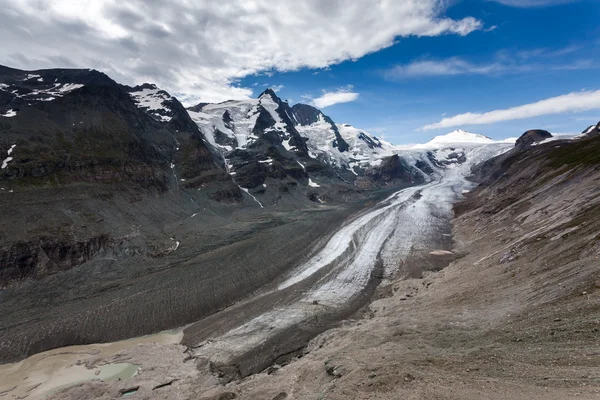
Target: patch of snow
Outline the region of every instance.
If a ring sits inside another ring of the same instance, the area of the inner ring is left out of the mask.
[[[175,251],[179,248],[180,244],[180,242],[179,241],[175,241],[174,237],[169,239],[176,242],[173,246],[168,249],[171,251]]]
[[[389,157],[397,153],[400,148],[363,130],[356,128],[349,124],[338,124],[337,127],[341,136],[349,144],[349,152],[340,153],[345,160],[345,165],[355,174],[354,168],[367,169],[371,167],[380,165],[383,158]]]
[[[260,201],[253,195],[249,192],[249,189],[241,187],[242,186],[238,185],[239,188],[247,194],[258,204],[259,204],[260,208],[264,208],[264,207]]]
[[[173,118],[157,112],[157,111],[161,111],[169,113],[171,111],[169,107],[164,105],[165,102],[171,100],[171,96],[157,87],[155,86],[152,88],[145,88],[139,91],[134,92],[130,92],[130,96],[132,97],[138,108],[144,109],[149,113],[162,121],[167,122]]]
[[[320,185],[316,183],[309,178],[309,183],[307,184],[311,187],[320,187]]]
[[[13,160],[13,157],[10,156],[16,146],[16,144],[14,144],[8,149],[7,154],[7,158],[3,159],[5,160],[3,161],[0,169],[5,169],[8,165],[9,162]]]
[[[9,110],[4,114],[0,116],[8,118],[13,117],[17,115],[17,112],[12,109],[10,110]]]
[[[216,143],[215,135],[216,129],[236,142],[236,148],[244,148],[253,143],[256,137],[252,132],[256,123],[259,112],[258,107],[259,103],[259,99],[248,99],[250,100],[228,101],[222,103],[205,105],[200,112],[187,111],[189,115],[199,128],[211,145],[223,151],[230,151],[234,149],[230,146]],[[226,126],[223,119],[224,112],[228,112],[232,120],[230,125],[232,129]]]
[[[84,86],[85,85],[81,84],[68,83],[59,87],[58,90],[61,93],[66,93],[80,88]]]
[[[538,142],[532,143],[531,146],[536,146],[540,145],[554,141],[561,139],[561,138],[557,136],[554,136],[540,141]]]
[[[294,147],[289,144],[290,139],[286,139],[288,140],[282,140],[282,144],[284,148],[288,151],[291,151]]]
[[[279,106],[270,95],[264,95],[259,98],[259,103],[271,116],[275,122],[275,129],[282,130],[286,127],[277,111]]]
[[[22,95],[18,95],[18,91],[12,91],[20,98],[24,98],[29,101],[33,100],[40,101],[50,101],[54,100],[58,97],[61,97],[72,91],[80,88],[84,86],[83,84],[65,83],[66,84],[58,83],[54,83],[48,87],[44,89],[39,89]]]

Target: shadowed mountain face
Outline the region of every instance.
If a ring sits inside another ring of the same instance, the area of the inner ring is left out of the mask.
[[[165,92],[160,93],[165,98],[157,108],[140,107],[132,93],[156,88],[143,87],[129,88],[119,85],[105,75],[96,71],[82,70],[47,70],[27,72],[1,67],[0,74],[3,97],[0,121],[0,153],[9,154],[0,171],[0,181],[3,210],[0,285],[30,277],[41,278],[49,274],[77,266],[94,257],[99,252],[118,244],[118,232],[131,229],[130,223],[138,218],[135,204],[145,198],[165,197],[169,193],[210,184],[209,197],[229,190],[233,198],[242,196],[221,165],[221,160],[205,143],[203,137],[181,104]],[[107,209],[121,205],[132,210],[128,219],[110,221],[98,215],[104,211],[97,208],[102,202]]]
[[[537,130],[530,130],[524,133],[516,142],[516,146],[527,147],[553,137],[553,136],[550,132],[543,130],[535,129]]]
[[[81,181],[92,182],[128,182],[165,191],[170,175],[170,165],[173,160],[182,162],[185,175],[222,174],[222,168],[217,163],[218,159],[203,142],[203,137],[180,103],[163,92],[166,98],[160,111],[167,116],[145,112],[146,108],[140,108],[130,93],[140,88],[129,88],[119,85],[102,73],[85,70],[48,70],[25,72],[3,67],[0,71],[1,93],[6,94],[0,110],[3,114],[0,140],[3,147],[15,146],[9,168],[2,168],[0,179],[9,180],[19,179],[19,186],[32,186],[63,185]],[[177,146],[181,151],[177,155]]]
[[[589,127],[584,131],[581,133],[589,137],[594,137],[600,135],[600,121],[597,125],[593,125]]]

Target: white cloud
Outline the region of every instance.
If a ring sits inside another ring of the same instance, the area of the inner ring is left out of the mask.
[[[543,48],[519,51],[515,53],[506,51],[497,51],[491,62],[483,63],[477,63],[466,60],[460,57],[452,57],[440,60],[421,59],[412,61],[406,64],[397,65],[381,72],[386,79],[393,80],[420,77],[467,75],[496,75],[537,71],[562,70],[574,70],[599,68],[600,64],[586,55],[587,58],[575,58],[573,54],[583,49],[579,46],[570,46],[565,48],[553,49]]]
[[[312,105],[318,108],[323,108],[337,104],[341,103],[345,103],[354,101],[359,98],[359,93],[352,91],[353,87],[350,85],[344,88],[341,88],[333,92],[323,91],[323,94],[317,98],[312,98],[304,95],[304,98],[310,99]]]
[[[276,86],[272,86],[271,88],[274,92],[278,92],[282,89],[286,87],[283,85],[274,85]]]
[[[503,71],[507,68],[500,63],[496,63],[477,65],[464,60],[458,57],[453,57],[443,60],[422,60],[414,61],[410,63],[402,65],[398,65],[388,70],[384,71],[384,76],[388,79],[397,79],[414,77],[435,76],[446,76],[472,74],[489,74]]]
[[[571,112],[579,112],[591,110],[600,109],[600,90],[594,91],[575,92],[520,106],[502,110],[497,110],[484,113],[466,113],[444,118],[439,122],[427,125],[422,128],[425,130],[465,126],[470,125],[481,125],[513,120],[517,120],[546,115],[559,114]]]
[[[64,67],[97,68],[127,85],[150,81],[177,95],[209,101],[249,97],[253,92],[248,88],[234,86],[235,80],[257,73],[271,74],[275,71],[289,71],[304,68],[323,68],[347,60],[355,59],[390,46],[400,37],[452,34],[465,35],[482,27],[482,23],[473,17],[454,19],[444,16],[447,0],[370,1],[312,0],[296,1],[264,0],[259,2],[243,0],[174,0],[167,2],[140,0],[97,0],[90,2],[71,0],[0,0],[0,36],[2,40],[0,59],[11,66],[26,69]]]

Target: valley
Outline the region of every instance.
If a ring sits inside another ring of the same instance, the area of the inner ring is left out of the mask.
[[[593,398],[598,392],[598,251],[598,124],[568,137],[533,129],[514,139],[496,140],[459,129],[418,145],[395,145],[346,123],[340,125],[308,103],[291,106],[267,88],[257,98],[185,107],[173,96],[150,83],[129,88],[94,70],[54,70],[22,71],[0,66],[0,152],[6,154],[0,173],[0,208],[0,377],[0,397],[36,399],[118,398],[131,395],[141,399],[328,398],[466,398]]]

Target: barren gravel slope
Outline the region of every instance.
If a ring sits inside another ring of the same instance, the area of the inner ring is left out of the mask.
[[[274,398],[284,391],[289,398],[308,399],[594,399],[600,398],[600,266],[600,173],[597,163],[581,162],[582,157],[570,157],[566,163],[561,157],[584,150],[590,155],[596,143],[576,143],[580,148],[573,152],[569,144],[553,144],[518,156],[501,181],[476,191],[457,210],[461,213],[454,221],[456,252],[463,256],[441,272],[430,274],[424,278],[389,282],[391,296],[372,302],[366,319],[348,322],[345,326],[327,332],[313,341],[306,356],[270,374],[262,374],[226,388],[242,398]]]

